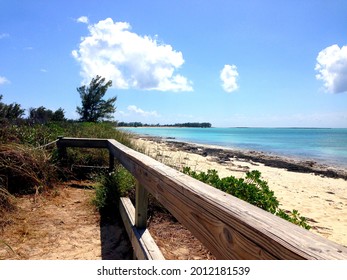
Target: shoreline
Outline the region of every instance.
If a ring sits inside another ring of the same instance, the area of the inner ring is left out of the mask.
[[[174,128],[157,127],[160,129],[165,128],[164,132],[159,132],[152,131],[150,126],[148,133],[145,127],[129,128],[128,132],[132,135],[148,138],[168,140],[201,146],[241,152],[248,155],[251,153],[257,153],[257,157],[266,155],[277,160],[280,158],[285,161],[294,164],[302,166],[303,162],[307,161],[306,167],[311,167],[308,165],[315,165],[320,172],[326,168],[334,171],[325,173],[326,176],[334,177],[333,172],[338,171],[338,178],[342,172],[347,179],[347,161],[345,145],[343,145],[344,135],[347,135],[347,128],[342,128],[342,134],[335,131],[339,128],[283,128],[259,128],[261,139],[255,138],[253,130],[258,128],[251,128],[251,132],[225,131],[217,131],[217,138],[214,138],[214,132],[210,141],[206,142],[201,138],[200,132],[196,133],[192,133],[192,137],[185,138],[186,132],[182,132],[181,128],[177,128],[179,132],[174,132]],[[286,132],[288,129],[314,130],[335,130],[334,134],[330,135],[330,132],[324,132],[322,136],[317,136],[317,133],[313,133],[312,137],[314,137],[312,144],[306,144],[310,141],[309,136],[305,131],[303,138],[296,145],[296,137],[302,135],[302,133],[295,134]],[[337,136],[338,145],[330,147],[325,144],[329,138]],[[235,135],[235,141],[230,141],[223,136],[220,143],[218,133]],[[270,137],[276,140],[274,145],[263,139],[263,137]],[[274,133],[273,129],[285,129],[285,132]],[[249,137],[249,142],[247,138],[245,143],[241,141],[242,137]],[[270,129],[270,134],[268,133],[266,129]],[[205,136],[209,138],[210,132]],[[206,131],[200,129],[196,131]],[[212,127],[211,129],[220,129]]]
[[[302,161],[284,157],[271,155],[262,152],[246,151],[234,149],[225,149],[221,147],[183,142],[160,137],[133,135],[133,140],[136,147],[144,153],[167,165],[180,170],[187,165],[197,172],[201,171],[205,172],[210,169],[215,169],[221,177],[233,176],[237,178],[243,178],[248,171],[259,170],[263,179],[267,181],[269,186],[279,201],[282,209],[290,211],[296,208],[302,216],[307,217],[312,232],[338,243],[347,246],[347,170],[326,166],[313,161]]]
[[[232,159],[249,161],[251,162],[263,164],[266,166],[284,169],[287,171],[303,173],[312,173],[316,175],[324,176],[330,178],[340,178],[347,181],[347,168],[320,163],[312,159],[303,160],[305,159],[274,154],[269,152],[250,150],[246,150],[235,148],[230,148],[221,146],[204,144],[180,141],[176,141],[175,138],[168,137],[166,138],[158,136],[137,135],[133,137],[155,142],[158,143],[165,143],[175,149],[179,149],[183,151],[197,154],[206,157],[214,157],[217,163],[224,164]]]

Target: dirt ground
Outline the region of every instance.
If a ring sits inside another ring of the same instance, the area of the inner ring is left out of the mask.
[[[91,182],[70,181],[60,184],[50,191],[39,194],[21,196],[16,198],[16,210],[3,218],[2,224],[7,224],[0,230],[0,259],[17,260],[99,260],[105,259],[112,260],[128,260],[133,258],[131,246],[120,218],[112,219],[112,221],[103,219],[91,202],[94,192]],[[213,257],[191,233],[179,224],[168,213],[153,213],[149,220],[149,231],[161,250],[166,259],[213,259]]]

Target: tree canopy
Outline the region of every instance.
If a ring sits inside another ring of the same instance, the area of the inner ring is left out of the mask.
[[[10,105],[2,103],[1,101],[3,97],[4,96],[0,95],[0,119],[6,119],[13,120],[19,118],[23,116],[25,111],[26,110],[22,109],[20,105],[16,103],[8,104]]]
[[[106,100],[102,99],[106,93],[108,88],[112,86],[112,81],[105,82],[105,78],[101,77],[97,75],[95,78],[93,78],[88,86],[83,85],[83,86],[77,88],[77,90],[80,95],[82,103],[81,107],[77,107],[76,111],[80,116],[80,121],[93,122],[97,122],[105,119],[109,120],[113,118],[113,114],[116,110],[115,104],[117,97],[113,97]]]
[[[29,111],[29,116],[28,120],[33,123],[38,123],[43,124],[52,121],[65,121],[66,119],[65,120],[64,110],[61,108],[53,112],[53,111],[42,106],[41,106],[37,108],[30,108]]]

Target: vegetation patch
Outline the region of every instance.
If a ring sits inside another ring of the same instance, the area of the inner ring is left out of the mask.
[[[123,166],[117,165],[114,172],[104,175],[99,176],[99,183],[96,188],[96,193],[93,203],[99,210],[103,210],[111,207],[118,206],[118,202],[120,197],[128,196],[129,193],[134,189],[136,180]]]
[[[256,170],[246,173],[245,179],[232,176],[220,178],[216,170],[208,170],[207,173],[203,172],[195,172],[189,167],[182,168],[184,173],[194,178],[232,195],[260,208],[306,229],[311,229],[307,222],[307,218],[304,217],[296,210],[289,212],[279,208],[279,202],[275,196],[273,191],[270,190],[268,183],[261,178],[261,173]]]
[[[9,191],[9,193],[28,193],[36,192],[49,186],[55,180],[56,168],[51,162],[51,156],[43,150],[30,148],[24,145],[14,144],[7,144],[5,145],[0,145],[0,175],[2,187]]]

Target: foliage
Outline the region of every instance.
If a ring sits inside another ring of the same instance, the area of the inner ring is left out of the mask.
[[[109,98],[108,100],[104,100],[103,98],[107,90],[112,84],[111,80],[105,83],[105,79],[99,76],[95,76],[90,83],[89,87],[83,86],[77,88],[78,94],[79,92],[82,102],[82,107],[77,107],[77,113],[81,116],[80,119],[81,121],[90,122],[97,122],[106,119],[113,119],[112,115],[116,110],[114,104],[117,98],[118,97]]]
[[[115,129],[115,126],[111,123],[107,122],[99,123],[92,123],[70,122],[50,122],[46,124],[29,124],[25,122],[19,124],[15,124],[7,122],[1,122],[0,137],[0,143],[14,143],[28,145],[35,147],[44,145],[57,139],[58,136],[74,137],[99,138],[114,139],[128,146],[132,144],[128,133]]]
[[[31,123],[40,124],[45,124],[52,121],[65,121],[64,110],[61,108],[53,112],[53,111],[42,106],[41,106],[37,108],[30,108],[29,111],[29,120]]]
[[[125,196],[134,188],[135,184],[135,179],[125,168],[120,165],[117,165],[115,171],[110,174],[102,175],[99,180],[99,184],[96,188],[96,194],[93,200],[93,204],[100,210],[102,210],[109,207],[113,207],[117,204],[120,197]]]
[[[211,123],[204,122],[200,123],[196,122],[192,123],[188,122],[189,123],[177,123],[172,125],[168,124],[161,125],[159,124],[146,124],[148,123],[143,124],[142,122],[119,122],[116,124],[120,127],[185,127],[204,128],[209,128],[212,126]]]
[[[247,173],[245,179],[241,178],[236,178],[232,176],[220,178],[216,170],[208,170],[207,173],[203,172],[197,173],[199,172],[192,171],[190,167],[185,167],[182,172],[194,178],[219,189],[225,192],[241,199],[264,210],[276,215],[302,227],[309,229],[310,227],[307,223],[307,219],[301,216],[297,210],[294,210],[288,214],[284,210],[279,208],[279,202],[272,191],[270,189],[267,182],[261,179],[261,173],[255,170]]]
[[[0,119],[3,119],[14,120],[23,116],[25,111],[26,110],[22,109],[20,105],[16,103],[13,103],[8,105],[1,102],[1,101],[3,97],[4,96],[0,95]]]
[[[0,178],[7,178],[5,183],[8,184],[11,190],[14,183],[24,189],[31,190],[36,186],[44,186],[49,183],[47,180],[56,176],[57,166],[55,165],[56,155],[56,145],[52,145],[46,146],[44,150],[40,147],[57,139],[58,136],[114,139],[126,145],[131,146],[131,140],[127,133],[117,130],[112,123],[88,123],[66,122],[53,122],[43,125],[39,124],[29,125],[27,123],[19,124],[14,124],[5,122],[0,130]],[[71,166],[72,164],[93,165],[108,165],[108,152],[103,149],[90,149],[86,150],[78,149],[68,149],[68,162]],[[47,176],[46,172],[50,173]]]
[[[297,211],[299,210],[292,210],[292,212],[287,211],[289,212],[288,213],[282,209],[279,209],[277,213],[276,211],[276,215],[284,219],[302,227],[306,229],[310,229],[311,228],[307,223],[307,218],[302,216],[299,215],[301,214]]]

